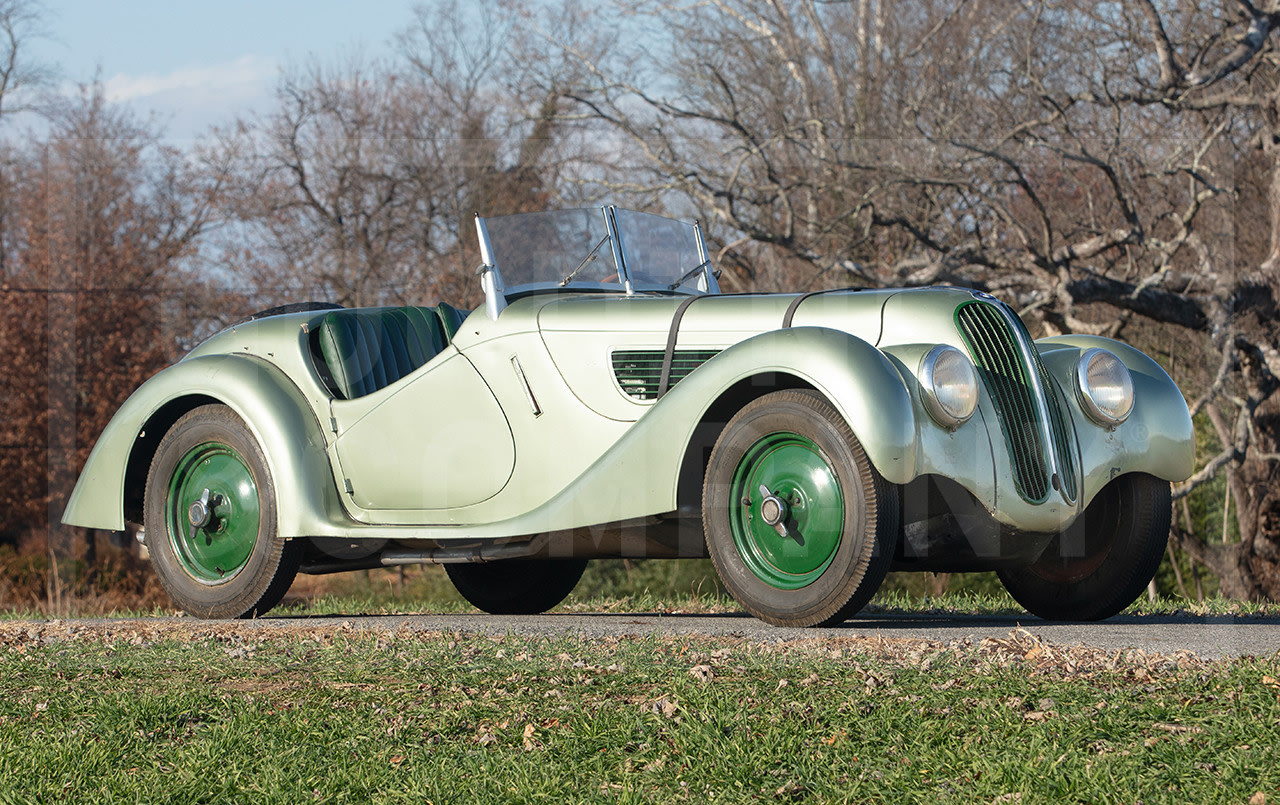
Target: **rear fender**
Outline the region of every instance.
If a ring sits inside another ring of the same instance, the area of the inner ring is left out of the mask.
[[[222,403],[234,410],[252,431],[266,455],[276,491],[279,535],[289,537],[326,532],[324,525],[343,515],[327,456],[324,432],[300,390],[278,369],[262,359],[247,355],[208,355],[184,360],[153,376],[128,398],[99,437],[72,493],[62,520],[68,525],[119,531],[125,528],[124,505],[126,494],[141,494],[139,489],[126,489],[126,482],[145,484],[146,470],[163,433],[147,431],[149,423],[161,428],[191,408],[210,402]],[[136,472],[128,472],[132,460]]]

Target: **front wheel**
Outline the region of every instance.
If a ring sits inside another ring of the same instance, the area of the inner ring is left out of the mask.
[[[505,560],[481,563],[445,564],[446,573],[460,594],[475,607],[490,614],[503,615],[539,614],[556,606],[573,590],[586,568],[587,559],[551,559],[547,560]]]
[[[898,488],[881,478],[844,419],[820,394],[790,390],[771,393],[748,404],[731,419],[714,446],[705,476],[703,494],[703,520],[708,549],[721,580],[735,599],[755,617],[775,625],[804,627],[839,623],[861,609],[878,589],[889,569],[898,528]]]
[[[296,544],[278,538],[276,530],[276,499],[270,471],[260,446],[245,424],[232,410],[219,404],[198,407],[180,418],[162,438],[149,470],[144,502],[144,520],[151,559],[161,583],[177,605],[190,614],[202,618],[233,618],[260,616],[279,602],[296,576],[299,554]]]
[[[1135,600],[1152,579],[1165,551],[1170,527],[1171,495],[1169,483],[1146,474],[1132,474],[1115,479],[1099,493],[1080,518],[1050,543],[1040,558],[1032,565],[1001,570],[998,575],[1011,596],[1030,612],[1047,620],[1099,621],[1119,613]]]

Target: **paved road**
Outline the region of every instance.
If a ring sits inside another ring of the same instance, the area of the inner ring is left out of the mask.
[[[1207,659],[1244,656],[1269,656],[1280,653],[1280,619],[1221,616],[1125,616],[1098,623],[1047,623],[1030,616],[900,615],[868,615],[829,629],[784,629],[767,625],[743,614],[700,615],[635,613],[599,613],[528,616],[447,615],[302,617],[268,617],[255,622],[240,622],[249,628],[275,628],[292,625],[325,626],[347,623],[358,629],[387,630],[402,628],[496,634],[577,635],[592,637],[655,633],[675,634],[726,635],[762,641],[780,641],[820,637],[873,637],[921,639],[945,642],[1008,637],[1015,629],[1024,628],[1043,641],[1067,646],[1082,644],[1109,650],[1132,648],[1165,654],[1186,650]],[[190,619],[174,620],[190,625]]]

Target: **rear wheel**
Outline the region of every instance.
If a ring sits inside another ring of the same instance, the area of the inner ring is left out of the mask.
[[[1119,613],[1135,600],[1152,579],[1165,551],[1170,527],[1171,495],[1169,483],[1146,474],[1122,475],[1103,489],[1076,522],[1051,542],[1040,558],[1032,565],[1001,570],[998,575],[1011,596],[1028,611],[1047,620],[1101,620]]]
[[[779,391],[763,396],[744,407],[727,425],[713,449],[703,485],[703,518],[708,550],[722,582],[738,602],[762,621],[785,626],[831,625],[842,621],[866,605],[888,572],[897,532],[897,488],[879,476],[842,416],[821,396],[807,391]]]
[[[205,618],[251,617],[265,613],[283,598],[297,572],[298,546],[276,536],[276,496],[265,456],[251,432],[232,410],[219,404],[199,407],[180,418],[162,439],[150,467],[144,501],[144,517],[149,553],[160,581],[176,604],[193,616]]]
[[[476,608],[491,614],[508,615],[539,614],[556,606],[573,590],[586,568],[587,559],[553,559],[549,560],[508,560],[480,563],[444,564],[447,574],[459,593]]]

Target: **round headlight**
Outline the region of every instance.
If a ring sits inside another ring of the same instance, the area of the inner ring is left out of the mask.
[[[1117,356],[1106,350],[1094,348],[1084,351],[1078,362],[1076,372],[1077,393],[1083,408],[1094,421],[1106,427],[1115,427],[1124,421],[1132,411],[1134,403],[1134,386],[1130,372]]]
[[[978,386],[976,373],[972,364],[962,352],[950,346],[940,345],[930,350],[922,360],[918,376],[921,384],[923,402],[928,413],[941,425],[950,429],[958,428],[974,414],[978,401]]]

